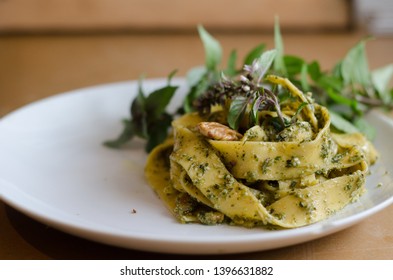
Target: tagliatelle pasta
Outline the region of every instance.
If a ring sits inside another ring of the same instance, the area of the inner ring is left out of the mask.
[[[177,219],[182,223],[195,222],[206,224],[228,223],[249,227],[264,225],[271,225],[287,228],[299,227],[323,220],[359,198],[365,191],[365,177],[368,171],[368,167],[376,161],[377,154],[372,144],[362,134],[339,134],[330,132],[330,117],[327,109],[312,102],[311,97],[304,94],[286,79],[270,75],[267,80],[286,89],[291,93],[291,98],[282,104],[281,110],[287,118],[296,120],[282,131],[275,131],[271,121],[278,116],[272,111],[262,111],[258,113],[259,125],[248,128],[242,132],[238,139],[230,140],[212,139],[209,134],[220,133],[221,136],[234,131],[226,127],[227,123],[220,123],[195,113],[186,114],[172,123],[173,135],[164,143],[156,147],[148,156],[145,173],[149,183]],[[225,108],[215,108],[213,114],[217,115],[225,114]],[[308,103],[300,113],[298,109],[303,103]]]

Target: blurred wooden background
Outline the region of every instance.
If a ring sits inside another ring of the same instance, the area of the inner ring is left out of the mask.
[[[368,41],[367,50],[371,69],[393,62],[392,52],[393,48],[393,0],[200,0],[196,1],[170,0],[0,0],[0,118],[29,103],[60,93],[88,86],[128,80],[136,80],[143,74],[146,78],[165,77],[174,69],[178,69],[177,77],[184,76],[190,68],[204,62],[204,51],[196,30],[196,24],[202,24],[222,43],[225,59],[232,49],[236,49],[241,59],[252,47],[265,42],[268,48],[274,47],[273,25],[275,16],[279,17],[285,44],[285,53],[299,56],[310,62],[315,59],[320,62],[322,69],[330,69],[346,54],[347,50],[368,34],[391,34]],[[187,259],[191,256],[167,256],[106,246],[62,233],[34,220],[12,208],[0,200],[0,259],[109,259],[159,259],[166,258]],[[261,259],[393,259],[393,224],[385,222],[393,215],[393,208],[391,207],[348,230],[310,242],[276,250],[239,255],[229,255],[224,258]],[[359,22],[370,28],[361,28]]]
[[[271,31],[275,15],[279,16],[282,28],[299,31],[346,30],[351,26],[352,20],[351,8],[352,0],[252,0],[202,0],[194,1],[172,0],[43,0],[0,0],[0,33],[29,32],[75,32],[120,31],[124,30],[129,31],[194,31],[197,24],[202,24],[211,30],[238,31]]]

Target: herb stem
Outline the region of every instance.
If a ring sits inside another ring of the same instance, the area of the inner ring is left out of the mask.
[[[393,108],[393,104],[385,104],[382,100],[374,98],[366,97],[367,96],[362,96],[358,95],[357,97],[356,95],[356,100],[360,102],[365,105],[368,105],[374,107],[378,107],[382,106],[383,107],[388,107],[386,108],[391,109]]]
[[[276,112],[280,122],[282,128],[286,128],[284,127],[286,126],[284,118],[282,114],[281,109],[278,98],[277,97],[273,92],[265,88],[264,91],[272,100],[274,105],[274,108]]]

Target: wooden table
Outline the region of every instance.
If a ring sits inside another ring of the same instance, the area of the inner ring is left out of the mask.
[[[61,92],[92,85],[139,78],[143,73],[147,78],[164,77],[174,69],[178,69],[178,75],[182,77],[190,67],[203,63],[204,59],[203,49],[197,34],[145,34],[108,33],[104,34],[32,35],[0,35],[0,117],[26,104]],[[136,251],[108,246],[89,241],[63,233],[36,221],[19,212],[0,201],[0,259],[160,259],[164,258],[185,259],[368,259],[393,259],[393,205],[358,224],[348,229],[314,241],[281,249],[245,254],[214,256],[191,256],[167,255]],[[286,53],[299,55],[309,60],[318,59],[324,68],[330,68],[363,36],[357,33],[323,34],[284,34]],[[221,34],[216,36],[222,44],[226,58],[233,48],[237,49],[240,57],[257,44],[263,42],[270,48],[274,47],[272,34]],[[393,38],[380,38],[370,41],[367,45],[370,67],[375,68],[392,62]]]

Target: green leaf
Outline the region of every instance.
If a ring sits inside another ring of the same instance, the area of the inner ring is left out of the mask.
[[[343,77],[341,72],[342,70],[342,66],[343,62],[342,60],[338,62],[333,68],[330,72],[331,72],[331,75],[341,80],[343,80]]]
[[[287,71],[288,78],[291,77],[292,77],[300,73],[303,65],[305,63],[303,59],[299,57],[291,55],[286,55],[283,57],[284,65],[285,63],[285,68]]]
[[[199,35],[202,41],[205,51],[205,64],[207,69],[211,71],[215,71],[220,63],[222,58],[222,49],[220,43],[204,29],[202,25],[199,25],[198,28]]]
[[[329,111],[331,120],[331,125],[332,125],[338,130],[345,133],[352,133],[359,132],[359,131],[356,126],[355,126],[350,122],[344,118],[340,115],[332,111]]]
[[[131,122],[133,123],[133,127],[134,133],[135,134],[143,138],[147,138],[148,137],[147,132],[146,111],[146,98],[143,91],[142,86],[142,81],[140,78],[138,86],[138,93],[131,105]]]
[[[303,91],[308,91],[310,90],[310,86],[308,80],[308,65],[305,63],[303,63],[301,68],[300,75],[300,80]]]
[[[354,122],[354,124],[360,132],[366,136],[370,141],[374,140],[376,135],[376,130],[374,126],[373,126],[369,123],[363,118],[356,118]]]
[[[228,57],[227,67],[224,72],[226,75],[231,76],[235,76],[237,73],[238,72],[236,68],[237,53],[236,50],[233,50],[230,54],[229,59]]]
[[[145,110],[147,114],[147,116],[151,119],[157,119],[163,113],[164,113],[167,106],[171,100],[174,94],[178,87],[169,85],[164,87],[163,87],[156,90],[151,93],[146,99]]]
[[[172,117],[168,114],[165,113],[160,116],[160,119],[157,119],[155,122],[150,125],[148,131],[149,131],[149,135],[145,148],[146,151],[149,152],[155,147],[159,144],[165,141],[168,135],[168,130],[171,125],[172,119]]]
[[[210,79],[209,81],[208,73],[205,73],[201,78],[198,83],[191,87],[184,100],[183,104],[183,108],[186,113],[190,113],[190,112],[194,111],[193,104],[194,100],[200,96],[200,95],[206,91],[210,84]]]
[[[250,126],[252,126],[258,124],[258,118],[259,108],[262,100],[262,96],[259,96],[253,100],[251,107],[250,118],[249,123],[250,121]]]
[[[316,61],[314,61],[309,64],[308,65],[307,70],[308,68],[308,73],[313,81],[317,81],[321,78],[322,74],[321,72],[319,63]]]
[[[262,80],[265,74],[268,70],[272,64],[276,56],[277,52],[277,51],[273,49],[265,52],[256,60],[255,61],[255,68],[253,74],[256,78],[257,84]]]
[[[317,81],[317,84],[321,87],[327,91],[330,89],[332,89],[337,92],[342,92],[343,88],[342,80],[339,78],[335,76],[322,75]]]
[[[373,84],[379,95],[382,101],[386,104],[390,103],[392,101],[392,97],[390,94],[388,86],[389,86],[389,83],[393,76],[393,64],[390,64],[380,68],[372,71],[371,76],[372,74],[372,80]]]
[[[136,96],[131,104],[131,109],[130,107],[131,113],[131,115],[133,119],[142,117],[144,113],[145,109],[145,98],[142,86],[142,79],[140,79],[138,83],[138,91],[137,96]]]
[[[187,72],[186,77],[187,82],[190,87],[192,87],[198,84],[203,78],[207,73],[207,71],[206,67],[202,66],[198,66],[193,68],[192,68]]]
[[[343,60],[341,66],[341,73],[345,84],[349,85],[350,84],[354,85],[359,84],[363,86],[367,87],[371,85],[371,76],[369,70],[368,63],[366,55],[365,46],[365,41],[361,41],[348,52],[346,56]]]
[[[168,76],[168,86],[170,84],[172,79],[175,75],[177,73],[177,69],[176,69],[171,72],[170,73]]]
[[[239,126],[242,119],[246,110],[248,104],[248,100],[246,97],[242,96],[236,96],[231,102],[227,119],[230,128],[237,130]]]
[[[274,70],[286,77],[287,75],[287,70],[285,66],[284,59],[284,46],[280,30],[279,21],[277,16],[275,19],[274,32],[274,36],[275,48],[277,52],[277,54],[274,61]]]
[[[193,103],[195,99],[199,96],[201,91],[198,90],[199,86],[198,85],[194,85],[189,91],[184,100],[183,108],[185,113],[189,113],[193,111]]]
[[[354,99],[350,99],[336,92],[331,88],[327,89],[328,96],[337,104],[342,104],[350,107],[355,111],[358,113],[360,113],[359,109],[358,108],[358,102]]]
[[[266,47],[266,45],[264,44],[259,44],[249,52],[246,56],[244,60],[243,65],[251,65],[253,61],[261,56],[264,51]]]
[[[113,148],[118,148],[120,147],[131,140],[134,136],[134,130],[132,122],[128,120],[124,120],[123,123],[123,130],[121,133],[116,139],[112,140],[105,141],[103,144],[108,147]]]
[[[131,105],[131,119],[124,121],[124,127],[122,133],[114,140],[105,141],[103,145],[114,148],[119,148],[136,136],[147,140],[147,143],[145,147],[148,151],[157,144],[162,142],[165,138],[172,119],[170,115],[165,112],[166,108],[174,94],[178,86],[172,86],[169,84],[175,72],[174,70],[168,77],[168,85],[153,91],[149,96],[145,97],[142,87],[142,79],[140,79],[138,86],[138,92]]]

